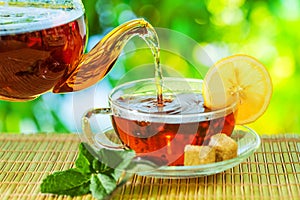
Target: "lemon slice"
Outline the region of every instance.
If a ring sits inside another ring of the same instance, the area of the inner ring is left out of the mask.
[[[236,124],[246,124],[254,121],[262,115],[268,107],[272,93],[272,84],[270,76],[264,65],[254,58],[247,55],[232,55],[234,56],[227,57],[219,61],[209,69],[204,79],[203,86],[204,105],[213,110],[226,107],[238,99],[238,113],[236,121]]]

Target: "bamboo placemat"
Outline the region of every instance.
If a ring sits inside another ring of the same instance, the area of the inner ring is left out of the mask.
[[[113,199],[221,199],[300,199],[300,135],[278,135],[276,136],[262,136],[262,143],[260,148],[248,159],[237,166],[224,172],[218,174],[205,177],[186,179],[163,179],[139,176],[135,176],[127,183],[114,195]],[[63,170],[72,167],[77,156],[77,151],[79,140],[78,136],[70,134],[56,135],[45,135],[41,134],[31,135],[18,135],[0,134],[0,199],[73,199],[69,197],[63,196],[44,195],[40,193],[40,185],[43,178],[54,171]],[[76,199],[92,199],[91,194],[86,196],[73,198]]]

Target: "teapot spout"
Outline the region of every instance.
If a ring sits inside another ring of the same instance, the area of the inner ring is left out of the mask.
[[[89,53],[82,56],[78,63],[76,68],[72,72],[59,82],[56,85],[53,89],[53,93],[58,93],[78,91],[89,87],[93,85],[99,81],[110,71],[117,59],[126,43],[133,37],[136,36],[143,38],[150,47],[153,53],[158,55],[159,49],[158,39],[156,33],[154,29],[148,22],[143,19],[136,19],[125,23],[121,25],[114,29],[103,38]]]

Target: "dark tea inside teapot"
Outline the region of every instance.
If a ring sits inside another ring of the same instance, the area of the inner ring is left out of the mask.
[[[85,21],[83,5],[80,0],[52,2],[51,5],[45,0],[40,0],[33,2],[19,2],[9,1],[0,5],[0,99],[12,101],[24,101],[33,99],[46,92],[51,91],[55,93],[71,92],[84,89],[94,84],[103,78],[109,71],[114,64],[124,46],[130,38],[137,35],[141,37],[151,46],[158,49],[158,42],[156,34],[152,26],[143,19],[136,19],[123,24],[113,30],[104,37],[88,54],[84,54],[85,46],[87,39],[87,27]]]

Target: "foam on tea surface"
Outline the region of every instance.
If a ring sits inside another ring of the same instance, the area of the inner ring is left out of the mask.
[[[201,113],[205,111],[203,104],[203,98],[200,94],[194,93],[182,93],[175,95],[170,96],[170,95],[164,93],[163,106],[158,106],[157,98],[154,96],[137,95],[129,97],[122,97],[117,99],[115,103],[130,110],[135,110],[142,113],[165,114],[173,115],[181,113],[182,114],[186,114]]]

